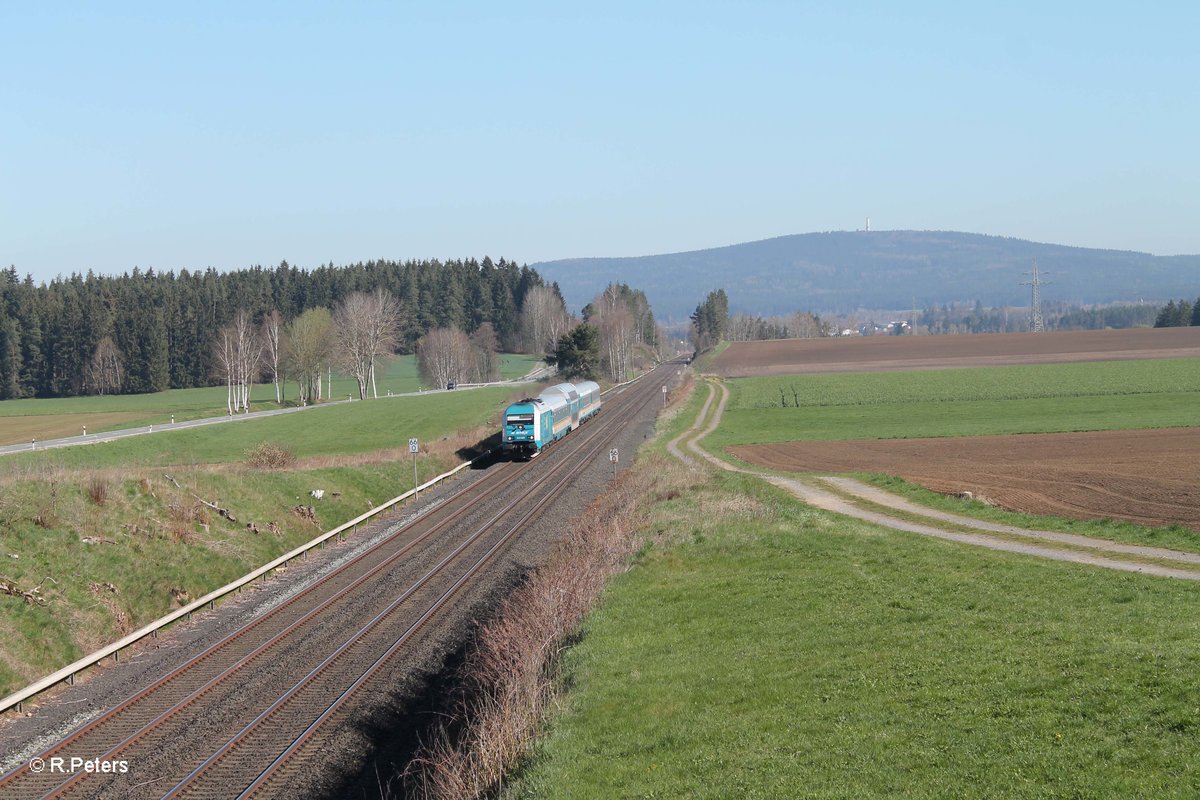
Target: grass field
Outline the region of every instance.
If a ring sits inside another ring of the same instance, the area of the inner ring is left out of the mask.
[[[715,449],[731,445],[786,441],[876,438],[905,438],[1080,431],[1200,425],[1200,359],[1179,359],[902,372],[837,374],[729,380],[732,397],[721,426],[706,442]]]
[[[27,399],[0,401],[0,444],[24,443],[35,437],[42,440],[78,434],[84,425],[90,433],[169,422],[172,416],[179,421],[226,414],[226,391],[224,385],[140,395],[115,395],[44,399]],[[422,387],[414,356],[398,356],[388,360],[377,381],[379,394],[414,392]],[[534,355],[500,354],[502,379],[520,378],[535,368],[539,361]],[[273,385],[259,384],[252,389],[251,400],[253,410],[276,408]],[[357,395],[357,385],[353,378],[335,374],[331,394],[335,400]],[[295,384],[287,384],[285,388],[285,404],[295,397]]]
[[[0,697],[174,608],[171,589],[183,589],[192,600],[413,486],[412,464],[407,453],[407,438],[417,436],[423,444],[416,462],[422,481],[459,462],[454,452],[494,432],[491,425],[517,388],[498,387],[407,398],[384,398],[202,428],[134,437],[110,443],[7,456],[0,460],[0,575],[26,591],[48,577],[42,588],[47,606],[26,605],[19,597],[0,596]],[[262,441],[282,446],[307,463],[293,469],[259,469],[246,466],[246,452]],[[198,497],[232,510],[239,522],[230,523],[202,505]],[[294,505],[311,505],[316,509],[317,525],[291,513]],[[318,502],[308,495],[315,488],[325,489],[326,497]],[[247,530],[247,522],[257,523],[259,534]]]
[[[1195,797],[1200,790],[1200,757],[1193,743],[1200,726],[1200,693],[1194,680],[1200,657],[1193,644],[1200,631],[1193,585],[968,548],[887,530],[815,511],[753,478],[726,475],[700,479],[680,477],[676,491],[660,493],[651,509],[655,542],[612,588],[567,657],[564,674],[572,691],[536,755],[508,789],[506,797],[858,798],[863,797]],[[643,467],[658,475],[678,467],[656,461]]]
[[[406,446],[410,436],[426,442],[456,430],[469,429],[495,422],[506,403],[521,389],[505,386],[419,396],[384,398],[307,410],[295,413],[131,437],[91,445],[12,454],[0,459],[0,479],[8,472],[31,465],[40,467],[91,468],[234,463],[242,461],[247,448],[264,441],[286,445],[297,458],[341,454],[353,454]]]

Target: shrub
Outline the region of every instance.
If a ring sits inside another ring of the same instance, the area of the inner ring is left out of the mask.
[[[261,442],[246,452],[246,461],[249,466],[257,468],[279,469],[291,467],[295,462],[295,455],[287,448],[270,442]]]

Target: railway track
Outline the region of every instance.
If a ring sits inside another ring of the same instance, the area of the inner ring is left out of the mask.
[[[351,699],[493,563],[506,546],[606,449],[631,409],[643,407],[658,396],[660,381],[651,377],[606,400],[606,411],[529,464],[496,463],[483,477],[425,515],[404,526],[271,610],[182,664],[39,755],[46,765],[55,759],[137,764],[137,775],[117,773],[35,771],[24,765],[0,778],[0,795],[7,797],[114,796],[181,797],[244,797],[275,785],[306,765],[324,725],[347,708]],[[515,477],[523,480],[519,497],[512,492]],[[204,728],[202,745],[191,731]]]

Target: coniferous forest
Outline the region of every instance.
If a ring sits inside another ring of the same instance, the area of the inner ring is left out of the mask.
[[[501,258],[499,262],[484,260],[374,261],[344,266],[325,265],[306,271],[283,262],[276,268],[253,267],[224,273],[216,270],[167,272],[136,269],[121,276],[74,275],[43,284],[20,278],[15,268],[0,271],[0,399],[73,396],[98,391],[88,380],[89,367],[104,349],[114,347],[122,356],[124,374],[118,392],[141,393],[218,384],[216,343],[218,332],[243,310],[256,325],[274,310],[287,322],[314,308],[331,309],[353,292],[389,291],[399,303],[398,353],[411,353],[418,339],[433,328],[452,327],[470,333],[489,322],[502,349],[518,349],[521,344],[520,310],[530,289],[546,285],[536,271]]]

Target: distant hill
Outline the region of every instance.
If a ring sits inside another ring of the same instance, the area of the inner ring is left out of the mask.
[[[731,311],[770,315],[809,309],[817,313],[850,312],[860,308],[898,309],[977,300],[988,306],[1028,306],[1030,287],[1020,285],[1035,258],[1047,284],[1042,291],[1044,301],[1089,304],[1144,300],[1156,302],[1200,295],[1200,255],[1162,257],[1136,252],[1079,248],[959,232],[875,231],[800,234],[694,252],[627,258],[581,258],[530,264],[548,281],[557,281],[571,309],[578,311],[611,281],[620,281],[645,291],[660,322],[685,321],[708,291],[723,287],[729,295]]]

